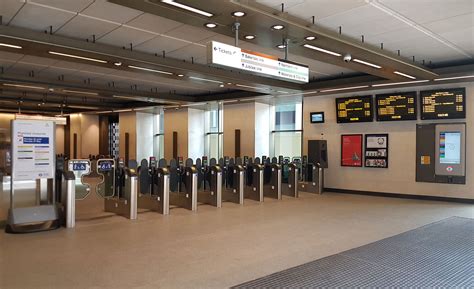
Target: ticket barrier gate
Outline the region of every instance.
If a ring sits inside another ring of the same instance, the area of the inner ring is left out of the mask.
[[[169,192],[170,187],[169,170],[165,167],[157,167],[156,159],[151,156],[149,165],[146,159],[142,160],[138,170],[139,174],[139,185],[138,204],[138,208],[154,211],[164,215],[169,215]]]
[[[96,191],[100,196],[104,197],[104,210],[127,218],[133,220],[137,219],[138,186],[137,176],[135,172],[125,167],[123,159],[118,160],[117,165],[114,159],[99,159],[97,162],[97,173],[102,177],[102,181],[96,185]]]
[[[264,172],[263,191],[264,197],[274,198],[279,200],[282,199],[282,195],[281,186],[282,181],[281,166],[277,164],[277,160],[274,156],[271,163],[269,158],[266,159],[264,166]]]
[[[233,159],[230,159],[228,164],[224,165],[223,174],[222,198],[222,202],[223,201],[231,202],[239,204],[243,204],[244,196],[245,171],[240,158],[237,158],[235,164]]]
[[[303,173],[303,180],[298,183],[298,189],[301,191],[312,193],[322,194],[324,186],[324,169],[320,166],[309,163],[303,163],[303,169],[305,169]]]
[[[287,161],[282,164],[282,179],[281,188],[282,194],[287,196],[294,197],[296,197],[295,198],[299,196],[298,189],[298,177],[299,171],[297,165],[288,161]]]
[[[197,202],[204,204],[208,204],[220,208],[222,205],[222,170],[220,166],[207,164],[207,159],[203,159],[205,160],[204,166],[200,161],[199,157],[196,161],[195,167],[198,174],[198,182],[197,186],[198,190],[197,195]],[[192,159],[187,159],[187,165],[192,164]]]
[[[263,180],[264,179],[263,172],[263,167],[259,163],[260,161],[258,157],[255,160],[255,165],[249,158],[245,166],[245,179],[244,194],[244,198],[246,198],[262,202],[264,201],[264,197]]]
[[[174,159],[172,159],[169,165],[170,181],[170,185],[169,204],[174,206],[181,207],[189,210],[196,211],[197,209],[197,194],[198,172],[194,166],[178,166],[178,162]],[[163,158],[160,162],[160,167],[166,164],[166,162]]]

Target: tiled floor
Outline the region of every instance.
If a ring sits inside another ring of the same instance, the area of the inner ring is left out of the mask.
[[[33,234],[17,235],[0,234],[0,288],[225,288],[284,269],[391,236],[436,221],[452,216],[474,217],[474,205],[349,195],[328,193],[321,196],[304,194],[298,199],[286,198],[282,201],[266,199],[265,203],[248,201],[242,206],[226,203],[219,209],[203,205],[194,213],[181,209],[172,209],[169,217],[150,212],[140,212],[138,221],[130,221],[124,218],[101,213],[101,201],[95,197],[79,203],[77,209],[77,228],[70,230],[64,229]]]

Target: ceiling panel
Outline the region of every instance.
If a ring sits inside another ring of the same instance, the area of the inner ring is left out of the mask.
[[[35,56],[25,55],[24,57],[19,60],[19,62],[26,64],[41,65],[45,66],[49,66],[54,64],[58,62],[58,59],[39,57]]]
[[[185,42],[180,40],[163,36],[158,36],[134,47],[135,50],[154,54],[157,53],[161,55],[163,51],[169,52],[189,45],[189,42]]]
[[[4,0],[0,1],[0,15],[2,16],[2,20],[3,24],[9,23],[10,20],[25,3],[17,0]]]
[[[9,52],[0,50],[0,59],[3,59],[11,61],[17,61],[23,57],[24,55],[22,54]]]
[[[121,47],[124,46],[128,49],[131,42],[134,46],[142,43],[155,37],[157,35],[123,26],[114,30],[97,40],[97,42]]]
[[[58,0],[34,0],[34,2],[43,5],[45,5],[53,7],[70,11],[79,12],[81,11],[89,5],[95,1],[93,0],[76,0],[72,1]],[[19,2],[21,1],[16,1]]]
[[[84,16],[78,15],[56,32],[57,34],[76,38],[85,39],[92,39],[92,35],[96,35],[96,38],[100,38],[101,36],[111,31],[119,26],[119,25],[113,23],[107,22]]]
[[[468,53],[470,53],[472,58],[474,58],[474,26],[465,29],[461,29],[449,32],[444,33],[440,34],[446,39],[452,42],[462,49]]]
[[[96,0],[95,2],[82,12],[83,14],[119,23],[125,23],[129,21],[142,14],[142,12],[129,8],[119,5],[108,2],[105,0]]]
[[[415,22],[423,24],[429,22],[445,19],[468,13],[474,13],[474,1],[470,0],[419,0],[415,1],[411,0],[378,0],[384,5],[394,10]]]
[[[157,33],[162,34],[183,25],[182,23],[178,22],[165,18],[150,14],[145,13],[134,19],[126,25],[146,30]]]
[[[207,53],[207,51],[206,47],[199,46],[192,44],[187,46],[173,51],[169,53],[167,53],[168,56],[173,58],[180,59],[188,61],[191,61],[192,58],[196,59],[204,57],[206,57]]]
[[[75,14],[59,10],[50,9],[45,7],[35,5],[27,2],[26,4],[20,11],[13,19],[10,25],[22,27],[31,29],[36,30],[48,30],[50,25],[53,27],[53,31],[57,29],[65,23],[75,15]]]
[[[165,34],[179,39],[184,39],[191,42],[198,42],[216,35],[217,34],[207,29],[201,28],[196,27],[188,25],[182,25],[177,28],[170,31]]]
[[[33,71],[36,73],[37,73],[46,68],[47,68],[47,66],[41,65],[23,64],[21,63],[14,63],[16,64],[12,66],[7,69],[6,72],[9,73],[18,74],[24,76],[28,76],[29,72]]]

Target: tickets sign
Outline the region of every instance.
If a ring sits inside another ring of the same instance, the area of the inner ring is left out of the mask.
[[[309,79],[309,70],[308,66],[303,65],[280,59],[276,57],[256,52],[245,50],[238,47],[217,42],[211,41],[208,45],[208,64],[234,68],[265,76],[298,83],[308,83]]]

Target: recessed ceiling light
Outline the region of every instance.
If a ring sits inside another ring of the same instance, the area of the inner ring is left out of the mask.
[[[416,77],[397,71],[394,71],[395,74],[406,77],[412,79],[416,79]]]
[[[41,89],[41,90],[45,89],[44,87],[34,86],[27,85],[13,84],[5,83],[2,85],[6,86],[22,88],[37,89]]]
[[[389,86],[402,85],[409,84],[420,83],[429,82],[429,80],[420,80],[416,81],[411,81],[401,82],[389,83],[375,84],[371,86],[373,87],[380,87]]]
[[[49,55],[50,54],[67,57],[79,59],[95,62],[103,63],[107,63],[107,61],[93,58],[85,57],[80,56],[76,55],[67,54],[53,51],[48,51]]]
[[[302,45],[306,48],[314,50],[328,54],[335,56],[343,56],[339,53],[335,52],[318,47],[312,45],[306,44]]]
[[[305,40],[310,41],[312,41],[316,39],[316,37],[314,36],[307,36],[306,35]]]
[[[213,29],[211,28],[216,28],[217,26],[217,24],[213,23],[207,23],[206,22],[205,27],[209,28]]]
[[[123,64],[120,62],[114,62],[114,65],[116,66],[120,66]]]
[[[61,91],[68,93],[82,94],[87,95],[93,95],[97,96],[98,94],[99,93],[91,92],[78,91],[74,90],[64,90],[64,89]]]
[[[184,77],[184,74],[177,74],[178,77]]]
[[[140,67],[130,65],[127,67],[134,69],[136,69],[146,71],[158,73],[163,74],[172,75],[173,73],[165,71],[157,70],[148,68]]]
[[[466,75],[468,76],[463,76],[453,77],[439,78],[433,80],[435,81],[440,81],[455,80],[459,79],[474,78],[474,75]]]
[[[358,63],[372,67],[379,69],[381,68],[381,66],[368,62],[358,59],[353,59],[353,61]]]
[[[256,38],[256,36],[254,35],[245,35],[244,38],[248,40],[252,40]]]
[[[219,87],[223,88],[224,86],[224,84],[220,84]]]
[[[330,89],[322,90],[319,92],[329,92],[340,91],[347,90],[358,89],[370,87],[367,85],[363,85],[365,86],[358,86],[348,87],[340,88]]]
[[[8,44],[4,43],[0,43],[0,46],[5,47],[18,49],[22,49],[22,47],[17,45]]]
[[[277,48],[282,49],[286,48],[286,45],[282,44],[280,44],[276,46]]]
[[[180,3],[177,2],[173,0],[161,0],[161,2],[166,4],[170,5],[195,13],[208,17],[212,17],[213,15],[212,13],[199,9]]]
[[[222,83],[222,81],[220,81],[208,79],[197,77],[190,76],[189,78],[192,79],[197,80],[210,82],[217,83]]]
[[[285,28],[284,25],[283,25],[277,24],[279,25],[273,25],[271,28],[274,30],[281,30]]]
[[[242,17],[246,15],[246,13],[242,11],[236,11],[232,13],[233,16],[238,17]]]

